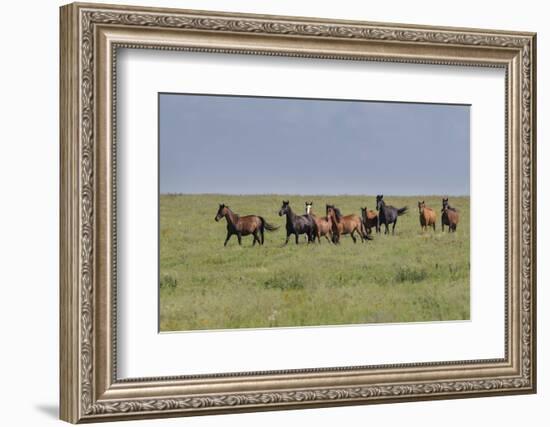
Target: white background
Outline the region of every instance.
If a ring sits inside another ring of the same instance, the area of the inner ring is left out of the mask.
[[[60,1],[9,2],[3,5],[2,40],[3,57],[0,84],[0,100],[2,107],[0,168],[3,202],[0,212],[0,237],[3,263],[0,272],[0,317],[2,328],[2,351],[0,357],[2,424],[36,426],[57,424],[58,378],[58,179],[58,8]],[[541,237],[549,234],[548,224],[541,221],[538,226],[539,270],[538,275],[539,325],[539,395],[475,399],[245,414],[170,420],[130,422],[123,425],[251,426],[264,425],[398,425],[403,422],[413,426],[516,425],[547,426],[550,379],[547,367],[550,351],[550,339],[545,335],[550,319],[547,306],[550,294],[545,287],[550,271],[544,260],[549,257],[550,245]],[[538,31],[538,95],[538,117],[549,117],[550,105],[546,76],[550,74],[548,14],[542,2],[526,0],[519,2],[498,1],[488,2],[470,1],[452,2],[395,0],[391,2],[315,1],[282,0],[261,2],[232,0],[142,1],[134,0],[136,4],[321,17]],[[539,119],[539,146],[538,205],[539,217],[550,208],[548,192],[543,193],[550,177],[543,165],[550,163],[550,154],[544,142],[548,137],[548,125]]]
[[[117,285],[119,333],[119,374],[121,378],[228,372],[294,369],[304,368],[500,358],[504,356],[504,214],[496,218],[482,214],[493,210],[504,212],[504,69],[318,60],[294,58],[220,55],[144,50],[123,50],[118,57],[117,127],[118,137],[118,238]],[[356,99],[380,99],[392,101],[439,102],[471,104],[471,232],[471,321],[381,325],[353,325],[332,327],[252,329],[162,334],[157,333],[158,305],[158,265],[149,261],[158,255],[157,92],[204,93]],[[209,356],[211,348],[224,348],[224,357],[212,360]],[[495,166],[492,174],[485,173],[487,163]]]

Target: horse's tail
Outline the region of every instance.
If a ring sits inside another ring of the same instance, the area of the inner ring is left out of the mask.
[[[404,207],[397,210],[397,212],[398,216],[400,216],[408,212],[408,207]]]
[[[262,228],[270,232],[271,232],[275,231],[279,229],[279,226],[275,226],[267,222],[263,217],[259,216],[259,217],[261,221]]]

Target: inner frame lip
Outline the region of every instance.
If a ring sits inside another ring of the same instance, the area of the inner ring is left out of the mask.
[[[428,373],[432,367],[438,372],[440,367],[453,367],[453,369],[490,368],[500,367],[509,374],[510,363],[509,344],[509,317],[505,309],[505,337],[503,358],[405,363],[393,364],[344,366],[257,371],[227,372],[205,374],[177,375],[154,377],[117,378],[115,369],[113,383],[130,383],[172,380],[190,381],[204,379],[228,379],[234,377],[261,377],[277,375],[326,374],[330,376],[335,373],[343,374],[361,371],[372,371],[384,369],[421,369]],[[505,70],[505,95],[508,100],[509,62],[495,62],[491,60],[484,62],[457,60],[422,59],[412,58],[403,59],[363,55],[359,57],[348,55],[320,55],[313,53],[278,52],[275,56],[293,57],[311,59],[341,60],[421,65],[458,66],[464,67],[501,68]],[[112,80],[116,82],[116,55],[119,49],[160,50],[206,53],[219,53],[231,55],[248,55],[273,56],[271,49],[253,49],[199,48],[187,46],[171,46],[167,50],[161,45],[145,43],[128,43],[120,41],[112,41]],[[177,92],[163,91],[157,94],[181,94],[236,97],[297,99],[358,102],[381,102],[411,104],[426,104],[471,106],[471,104],[430,102],[374,100],[333,98],[297,97],[203,93]],[[116,330],[113,330],[113,366],[117,365],[116,346]],[[508,278],[505,273],[505,304],[508,308]],[[116,83],[113,87],[113,111],[116,111]],[[508,171],[505,166],[505,193],[508,194]],[[505,131],[506,141],[505,158],[507,163],[508,151],[508,133]],[[508,200],[506,196],[505,224],[508,220]],[[505,270],[508,270],[508,251],[506,247]],[[113,135],[113,150],[116,150],[116,139]],[[508,127],[508,114],[506,113],[505,126]],[[116,115],[112,130],[116,130]],[[116,283],[113,296],[116,301]],[[161,332],[164,333],[179,333],[180,331]],[[113,315],[116,326],[116,309]],[[473,46],[472,49],[483,49],[478,46]],[[184,331],[185,332],[208,332],[202,331]],[[504,107],[508,112],[508,102]],[[505,247],[509,240],[505,239]],[[116,235],[116,221],[114,230]],[[116,212],[116,199],[114,208]],[[319,326],[307,326],[314,328]]]

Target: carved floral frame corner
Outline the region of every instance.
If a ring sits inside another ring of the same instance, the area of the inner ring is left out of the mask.
[[[60,348],[61,418],[74,423],[81,422],[324,406],[390,402],[507,394],[532,393],[536,391],[536,157],[535,132],[536,36],[532,33],[430,27],[343,21],[85,4],[73,4],[61,7],[61,93],[60,97],[61,173],[61,213]],[[507,206],[506,337],[504,359],[448,362],[374,367],[348,367],[219,375],[190,378],[148,378],[123,381],[116,377],[116,226],[116,187],[113,176],[116,170],[116,51],[120,47],[162,49],[357,60],[502,67],[506,69]],[[193,387],[202,382],[201,393]]]

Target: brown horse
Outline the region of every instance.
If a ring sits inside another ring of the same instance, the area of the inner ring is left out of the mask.
[[[372,227],[374,227],[377,233],[380,233],[380,227],[378,223],[378,216],[377,212],[372,210],[368,210],[367,207],[361,207],[361,214],[363,223],[366,230],[369,235],[372,231]]]
[[[447,225],[449,232],[456,232],[457,225],[459,221],[459,215],[457,210],[449,205],[448,198],[442,198],[442,216],[441,220],[442,224],[442,231],[444,231],[444,226]]]
[[[252,234],[254,239],[253,242],[253,247],[257,241],[260,245],[264,245],[264,230],[271,231],[276,231],[279,227],[274,226],[266,222],[263,217],[254,215],[242,216],[242,217],[230,210],[230,208],[224,204],[220,204],[215,220],[218,221],[224,217],[227,219],[227,235],[224,244],[225,247],[233,234],[237,235],[239,245],[241,245],[241,237]]]
[[[338,208],[333,205],[326,205],[326,214],[328,218],[331,218],[332,222],[332,234],[334,243],[339,243],[341,235],[351,234],[350,235],[355,244],[357,240],[354,234],[357,232],[360,237],[362,242],[365,240],[372,240],[372,238],[368,235],[361,219],[358,215],[354,214],[343,216]]]
[[[423,231],[427,230],[427,227],[433,227],[434,232],[436,228],[436,215],[434,210],[426,206],[424,201],[420,202],[419,200],[418,204],[420,224]]]
[[[314,235],[314,241],[316,237],[318,242],[321,243],[321,237],[324,236],[330,244],[332,241],[332,219],[326,216],[324,217],[318,217],[313,213],[312,208],[313,202],[309,202],[305,201],[305,214],[310,215],[313,219],[316,225],[316,232]]]

